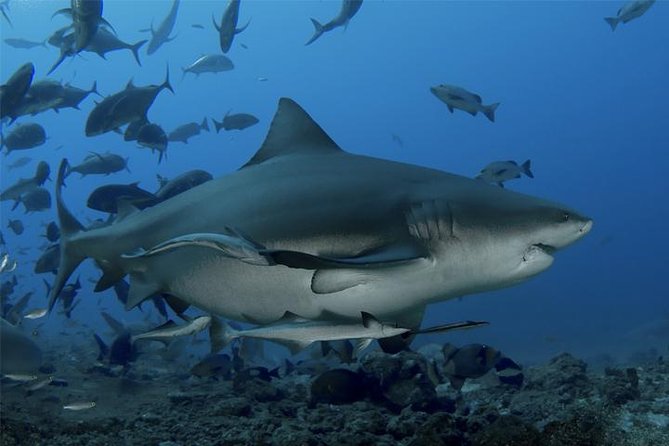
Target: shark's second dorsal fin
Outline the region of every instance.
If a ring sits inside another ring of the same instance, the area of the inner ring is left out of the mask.
[[[293,100],[286,98],[280,98],[278,108],[271,123],[269,131],[261,147],[256,153],[243,167],[259,164],[267,160],[275,157],[297,153],[327,153],[342,152],[342,150],[309,115],[306,111]]]

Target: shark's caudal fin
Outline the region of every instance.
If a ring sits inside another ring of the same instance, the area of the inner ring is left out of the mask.
[[[608,18],[604,18],[604,19],[610,26],[613,32],[616,28],[619,22],[619,19],[616,17],[606,17]]]
[[[500,103],[496,103],[485,106],[484,107],[483,112],[486,117],[492,122],[495,122],[495,112]]]
[[[324,32],[324,26],[316,20],[312,18],[311,19],[311,20],[315,28],[313,36],[306,42],[305,46],[310,44],[312,43],[320,37]]]
[[[51,312],[57,298],[71,275],[78,266],[87,257],[81,254],[72,246],[71,239],[77,234],[85,230],[81,224],[71,213],[64,204],[62,197],[62,188],[65,176],[69,165],[67,159],[63,159],[60,164],[57,177],[55,194],[59,226],[61,231],[60,244],[60,261],[58,270],[55,281],[49,294],[49,303],[48,307]]]

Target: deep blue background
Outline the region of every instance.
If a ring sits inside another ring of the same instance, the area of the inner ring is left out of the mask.
[[[143,188],[156,189],[155,173],[170,177],[191,168],[204,168],[217,176],[233,171],[249,158],[261,144],[279,97],[288,96],[299,102],[345,150],[428,166],[472,177],[491,160],[531,159],[535,176],[506,184],[509,188],[559,201],[590,215],[596,221],[592,234],[558,255],[552,268],[529,282],[513,288],[443,303],[429,308],[425,324],[464,319],[486,319],[491,327],[451,337],[457,342],[476,340],[499,346],[514,357],[530,362],[566,349],[588,358],[605,352],[617,358],[654,345],[666,351],[669,340],[668,268],[669,172],[669,85],[669,3],[658,1],[646,15],[612,32],[602,17],[615,14],[622,2],[533,2],[367,1],[347,28],[327,33],[312,45],[304,47],[313,30],[309,17],[325,22],[338,13],[340,2],[242,1],[239,25],[252,21],[246,32],[237,36],[229,55],[237,67],[232,72],[181,78],[181,69],[203,54],[219,52],[217,35],[211,23],[212,12],[219,21],[225,2],[182,1],[176,27],[178,37],[151,57],[142,52],[143,67],[138,67],[129,52],[110,53],[107,62],[90,53],[62,65],[51,77],[87,89],[95,79],[103,96],[120,90],[131,77],[137,85],[161,83],[168,63],[176,93],[161,92],[148,115],[167,130],[209,116],[219,119],[229,110],[256,114],[262,123],[242,132],[212,133],[193,138],[190,144],[171,143],[167,162],[157,165],[157,157],[112,133],[87,139],[82,129],[94,98],[86,99],[80,111],[50,112],[23,120],[43,123],[51,139],[42,147],[2,157],[3,165],[23,155],[51,162],[53,172],[62,156],[77,164],[90,151],[111,151],[130,157],[130,173],[70,180],[65,199],[81,220],[103,216],[84,207],[86,197],[98,184],[140,181]],[[34,247],[27,256],[20,257],[22,290],[36,289],[35,307],[43,303],[42,282],[31,273],[43,230],[40,224],[54,218],[53,212],[23,217],[21,209],[10,213],[11,204],[2,203],[2,230],[11,250]],[[68,21],[50,15],[70,2],[11,0],[12,29],[2,20],[2,37],[20,37],[41,41]],[[163,19],[171,5],[164,1],[105,1],[104,14],[122,39],[132,43],[149,36],[138,31]],[[484,103],[501,102],[495,123],[457,111],[453,115],[429,91],[430,86],[442,83],[458,84],[483,96]],[[17,50],[2,43],[0,65],[3,82],[22,62],[33,61],[37,79],[42,79],[59,54],[56,49]],[[98,274],[90,267],[82,269],[83,300],[74,317],[97,321],[98,301],[87,278]],[[19,178],[31,175],[35,164],[9,173],[2,168],[2,188]],[[29,228],[18,238],[5,229],[7,219],[21,217]],[[102,305],[120,313],[120,306],[106,293]],[[402,137],[403,147],[392,141],[392,133]],[[204,31],[190,27],[195,23],[204,25]]]

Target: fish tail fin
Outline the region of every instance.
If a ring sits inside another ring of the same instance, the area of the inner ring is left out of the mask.
[[[209,132],[210,130],[208,123],[208,121],[206,117],[204,117],[202,122],[200,126],[201,129],[206,131]]]
[[[136,61],[139,66],[141,66],[142,65],[139,57],[139,51],[143,45],[147,43],[149,41],[147,40],[142,40],[130,46],[130,50],[131,50]]]
[[[484,107],[483,113],[491,122],[495,122],[495,112],[500,103],[495,103]]]
[[[531,167],[531,160],[526,160],[521,166],[523,173],[530,178],[534,178],[534,176],[530,169]]]
[[[613,32],[616,28],[619,22],[619,19],[616,17],[607,17],[603,19],[610,25],[610,26]]]
[[[93,94],[93,93],[98,95],[99,97],[100,95],[97,89],[97,80],[95,80],[91,88],[88,93],[89,94]]]
[[[316,20],[312,18],[311,19],[311,20],[315,28],[313,36],[306,42],[305,46],[310,44],[312,43],[320,37],[324,32],[324,27],[321,23]]]
[[[167,64],[166,69],[166,76],[165,80],[161,86],[161,90],[162,88],[166,88],[169,89],[173,94],[174,92],[174,91],[170,83],[169,74],[169,67]]]
[[[59,167],[56,183],[56,188],[55,193],[58,219],[61,232],[60,243],[60,261],[56,277],[49,295],[49,311],[51,311],[59,295],[70,276],[79,265],[87,256],[79,252],[72,243],[72,238],[76,235],[85,230],[83,226],[69,210],[65,205],[62,198],[62,188],[66,171],[68,170],[68,164],[67,159],[63,159]]]
[[[213,118],[211,118],[211,119],[214,124],[214,126],[216,130],[217,134],[218,134],[221,128],[223,128],[223,122],[219,122],[217,121]]]
[[[235,339],[239,337],[239,332],[233,328],[227,323],[218,319],[212,315],[209,331],[211,347],[211,353],[215,353],[226,347],[228,345]]]

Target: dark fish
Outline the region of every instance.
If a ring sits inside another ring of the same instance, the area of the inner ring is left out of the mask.
[[[522,368],[514,361],[507,357],[504,356],[499,359],[495,365],[495,367],[499,381],[504,384],[510,385],[516,387],[521,387],[524,381],[524,376],[522,372]]]
[[[22,167],[26,165],[32,161],[32,158],[28,157],[22,157],[7,165],[8,170],[12,170],[16,168]]]
[[[510,161],[499,161],[490,163],[480,171],[476,178],[489,183],[495,183],[501,187],[504,187],[504,182],[513,179],[521,178],[521,173],[530,178],[534,178],[534,176],[530,169],[531,165],[531,161],[529,159],[520,165],[511,159]]]
[[[137,359],[137,351],[131,341],[131,335],[129,332],[125,332],[116,338],[109,348],[97,334],[93,334],[99,349],[98,361],[108,360],[110,365],[119,365],[126,367]]]
[[[113,33],[104,28],[100,28],[85,50],[89,52],[93,52],[99,55],[101,58],[106,59],[106,54],[114,51],[123,50],[130,50],[136,60],[137,64],[141,66],[141,62],[139,56],[139,51],[142,46],[146,44],[147,40],[141,40],[133,44],[127,43],[121,40]]]
[[[6,83],[0,86],[0,119],[8,116],[15,120],[14,113],[28,91],[32,82],[34,74],[34,67],[32,63],[26,63],[20,67],[10,78]]]
[[[324,33],[332,30],[338,27],[347,26],[352,17],[358,12],[364,0],[343,0],[339,14],[333,19],[324,25],[312,18],[311,19],[315,29],[314,34],[305,45],[309,45],[319,38]]]
[[[58,241],[60,237],[60,231],[58,226],[56,222],[52,221],[47,225],[46,230],[44,236],[49,242],[54,243]]]
[[[214,377],[220,376],[224,379],[230,379],[233,368],[232,360],[228,354],[210,354],[190,369],[190,373],[193,375],[201,378]]]
[[[259,366],[255,367],[244,368],[236,373],[233,380],[233,386],[236,388],[243,388],[248,382],[256,379],[261,381],[270,382],[274,378],[280,378],[277,368],[270,370],[265,367]]]
[[[72,19],[72,25],[74,37],[74,54],[78,53],[88,46],[90,42],[97,33],[100,24],[105,24],[111,27],[111,25],[102,18],[103,6],[102,0],[71,0],[71,7],[57,11],[54,15],[63,14],[70,16]]]
[[[256,117],[250,114],[242,113],[235,114],[231,114],[228,112],[223,118],[222,122],[218,122],[212,118],[212,120],[218,134],[221,128],[227,131],[232,130],[242,130],[258,123],[260,121]]]
[[[2,142],[0,147],[7,147],[7,153],[17,150],[24,150],[38,147],[46,142],[46,133],[43,127],[36,123],[19,124],[8,134],[6,138],[2,138]]]
[[[203,73],[215,73],[229,71],[234,69],[234,64],[228,57],[218,54],[214,54],[212,55],[207,55],[199,57],[195,62],[186,67],[182,67],[183,77],[188,73],[193,73],[198,76]]]
[[[55,108],[62,103],[64,96],[64,89],[60,82],[49,79],[45,79],[39,81],[33,82],[20,104],[16,108],[13,116],[16,117],[28,115],[32,116]]]
[[[332,369],[321,374],[312,381],[310,389],[311,396],[310,401],[311,405],[318,403],[335,404],[348,404],[365,399],[367,395],[367,389],[368,385],[363,374],[346,369]]]
[[[62,302],[64,315],[69,319],[71,318],[71,313],[76,306],[78,302],[75,302],[74,300],[78,292],[81,288],[80,280],[78,277],[75,283],[70,283],[65,285],[59,294],[57,298]],[[51,291],[51,285],[44,278],[43,281],[47,290],[47,296]]]
[[[6,299],[10,297],[14,292],[14,288],[18,285],[18,281],[16,275],[14,275],[11,280],[4,281],[0,286],[0,296],[2,299]],[[3,313],[4,315],[4,308]]]
[[[14,204],[12,209],[18,208],[19,203],[23,204],[25,209],[25,213],[44,211],[51,208],[51,196],[50,191],[42,187],[37,187],[21,195],[19,199]]]
[[[160,201],[164,201],[197,186],[213,179],[213,176],[204,170],[194,170],[188,171],[170,180],[159,177],[159,181],[161,182],[161,186],[155,194],[155,195]]]
[[[16,235],[21,235],[24,231],[24,227],[23,223],[19,220],[13,220],[9,219],[7,227],[11,229],[14,233]]]
[[[150,148],[152,151],[157,150],[159,153],[159,163],[161,162],[166,153],[168,142],[167,136],[163,129],[158,124],[151,123],[143,126],[139,131],[137,135],[137,143],[144,147]]]
[[[176,141],[188,144],[188,139],[199,134],[203,130],[210,132],[207,119],[203,117],[203,121],[200,124],[193,122],[181,125],[172,131],[168,134],[168,141],[174,142]]]
[[[191,27],[197,29],[204,29],[204,26],[200,24],[192,24]]]
[[[102,154],[96,153],[91,153],[79,165],[70,167],[67,172],[67,176],[73,172],[77,172],[83,177],[92,174],[102,174],[107,175],[118,172],[125,169],[129,171],[128,166],[127,168],[128,159],[115,154],[109,153]]]
[[[150,29],[152,36],[147,49],[147,54],[150,55],[156,52],[163,44],[172,41],[175,37],[170,37],[176,21],[179,4],[179,0],[174,0],[171,8],[168,14],[159,26],[157,30],[153,30],[153,24]]]
[[[454,389],[461,389],[467,378],[478,378],[484,375],[490,371],[500,359],[501,355],[497,350],[489,346],[481,344],[471,344],[458,348],[450,344],[444,344],[443,351],[445,359],[444,371]]]
[[[56,111],[63,108],[70,108],[79,109],[79,104],[89,95],[93,93],[98,94],[96,81],[95,80],[90,90],[85,90],[69,85],[70,84],[63,85],[62,99],[54,109]]]
[[[38,259],[35,265],[34,272],[38,274],[49,273],[53,273],[55,274],[59,266],[60,258],[60,245],[58,242],[47,247],[46,249]]]
[[[247,27],[249,23],[248,23],[243,27],[238,29],[237,26],[240,4],[240,0],[230,0],[228,5],[222,16],[220,25],[217,24],[214,17],[212,16],[214,26],[219,33],[219,41],[220,47],[223,53],[227,53],[230,49],[235,35],[244,31]]]
[[[149,123],[145,116],[144,117],[136,121],[131,122],[126,128],[124,135],[124,141],[136,141],[141,128]]]
[[[96,105],[89,115],[86,124],[86,136],[97,136],[119,128],[132,122],[146,118],[148,111],[158,94],[165,88],[173,92],[173,90],[169,82],[169,70],[167,70],[165,81],[160,85],[151,85],[143,87],[138,87],[129,82],[125,89],[106,98]]]
[[[117,213],[118,209],[117,205],[121,200],[132,205],[138,209],[143,209],[154,205],[159,202],[158,198],[153,194],[138,187],[138,182],[134,182],[126,185],[118,184],[108,185],[99,187],[90,194],[87,201],[87,206],[92,209],[109,213]]]
[[[49,165],[43,161],[39,161],[34,177],[30,178],[23,178],[17,181],[17,182],[0,193],[0,201],[11,200],[19,201],[22,195],[42,185],[48,178],[49,180],[50,170]]]
[[[20,38],[5,38],[4,41],[6,44],[14,48],[21,49],[31,49],[37,47],[46,47],[46,41],[36,42]]]

